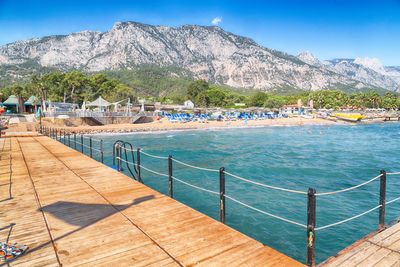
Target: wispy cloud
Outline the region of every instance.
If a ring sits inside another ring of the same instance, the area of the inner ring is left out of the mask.
[[[222,20],[222,18],[218,16],[219,17],[215,17],[212,21],[211,23],[214,25],[218,25]]]

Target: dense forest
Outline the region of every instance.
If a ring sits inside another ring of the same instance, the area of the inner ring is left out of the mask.
[[[168,72],[162,69],[149,68],[137,70],[90,74],[75,71],[68,73],[55,72],[45,74],[41,76],[33,75],[26,84],[9,86],[0,90],[4,99],[13,94],[20,98],[22,102],[34,95],[41,99],[58,102],[77,103],[81,105],[84,101],[92,101],[100,96],[109,101],[113,102],[130,97],[134,104],[138,98],[144,98],[152,102],[161,102],[165,104],[182,104],[185,100],[190,99],[199,107],[235,107],[235,103],[243,103],[247,106],[277,108],[289,104],[296,104],[299,98],[306,104],[312,99],[314,104],[314,108],[328,108],[338,109],[345,106],[356,108],[377,108],[396,109],[400,108],[400,100],[398,96],[390,92],[380,95],[376,91],[347,94],[338,90],[321,90],[288,95],[278,95],[256,91],[241,92],[230,88],[214,86],[203,80],[193,80],[189,73],[182,73],[187,76],[184,80],[181,73],[177,76],[176,73],[184,70],[172,69]],[[164,88],[174,88],[168,91]]]

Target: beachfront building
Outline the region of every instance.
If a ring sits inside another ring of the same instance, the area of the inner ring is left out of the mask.
[[[247,105],[244,103],[235,103],[233,104],[237,107],[244,107]]]
[[[51,102],[46,102],[47,110],[51,113],[62,113],[74,111],[79,108],[78,104],[69,103]]]
[[[194,107],[194,103],[190,100],[186,100],[184,103],[184,109],[193,109]]]
[[[305,114],[305,109],[307,109],[303,106],[298,104],[293,104],[295,105],[285,105],[280,108],[280,113],[288,114],[292,114],[299,115]]]

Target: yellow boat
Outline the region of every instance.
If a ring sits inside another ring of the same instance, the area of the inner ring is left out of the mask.
[[[346,114],[334,113],[333,115],[337,116],[336,117],[336,118],[341,119],[346,121],[355,122],[362,121],[360,120],[364,118],[367,116],[357,115],[350,115]]]

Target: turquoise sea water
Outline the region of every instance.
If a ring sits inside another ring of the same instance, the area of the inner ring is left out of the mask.
[[[319,192],[333,191],[353,186],[377,176],[381,169],[391,172],[400,172],[400,123],[391,123],[367,125],[350,125],[274,127],[180,131],[114,135],[97,135],[93,137],[104,139],[105,164],[112,165],[112,144],[118,139],[127,141],[149,153],[161,156],[171,155],[178,160],[197,166],[216,169],[224,166],[228,172],[259,182],[275,186],[305,191],[311,186]],[[304,263],[306,251],[306,232],[304,228],[284,222],[252,210],[227,199],[226,224],[241,232],[275,249]],[[226,175],[226,194],[261,210],[301,223],[306,225],[307,196],[274,190],[247,183]],[[361,213],[379,205],[379,179],[360,188],[339,194],[317,197],[317,227],[333,223]],[[366,215],[346,223],[316,232],[316,256],[317,264],[378,228],[378,209]],[[191,188],[174,180],[174,198],[215,219],[219,220],[219,196]],[[214,191],[219,191],[219,173],[193,169],[174,163],[174,176],[189,183]],[[150,173],[142,169],[142,177],[145,184],[164,194],[168,194],[168,178]],[[168,160],[156,159],[142,155],[141,162],[143,166],[168,175]],[[387,201],[400,196],[400,175],[387,177]],[[391,204],[386,207],[387,223],[400,215],[400,201]],[[99,159],[99,155],[94,153],[95,158]]]

